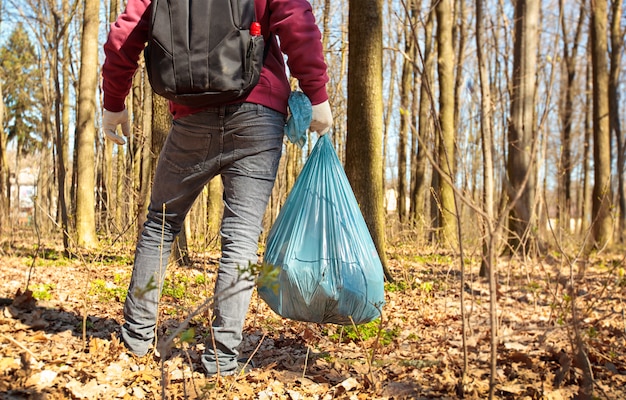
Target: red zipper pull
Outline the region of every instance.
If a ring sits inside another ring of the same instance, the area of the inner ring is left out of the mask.
[[[253,36],[260,36],[261,34],[261,26],[259,22],[252,22],[251,26],[250,27],[250,34]]]

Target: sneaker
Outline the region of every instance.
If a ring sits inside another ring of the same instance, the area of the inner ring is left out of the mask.
[[[242,362],[243,361],[238,361],[237,366],[234,370],[222,372],[220,372],[221,377],[222,376],[233,376],[244,375],[251,372],[254,368],[251,364],[252,363],[246,361]]]
[[[254,363],[250,360],[246,358],[240,358],[237,362],[237,366],[235,369],[227,371],[220,371],[220,376],[227,376],[244,375],[251,372],[255,368]],[[215,375],[215,373],[209,374],[206,375],[210,377]]]

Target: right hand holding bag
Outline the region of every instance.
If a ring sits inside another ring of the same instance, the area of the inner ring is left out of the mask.
[[[263,263],[274,266],[274,272],[258,278],[258,294],[280,316],[294,320],[321,323],[333,323],[341,325],[363,324],[379,317],[384,301],[384,276],[381,261],[342,166],[327,134],[319,138],[285,202],[269,234]]]
[[[310,126],[309,130],[316,132],[320,135],[324,135],[329,131],[333,124],[333,118],[331,109],[328,99],[325,102],[312,106],[312,117]]]

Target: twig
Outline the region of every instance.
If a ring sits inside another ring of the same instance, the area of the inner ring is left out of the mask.
[[[37,360],[37,358],[33,352],[20,343],[14,339],[4,334],[0,334],[0,337],[6,339],[28,353],[36,362]]]
[[[307,351],[305,359],[304,367],[303,369],[302,378],[305,378],[306,374],[306,372],[308,365],[308,360],[310,352],[310,346],[307,345]]]
[[[254,350],[248,358],[245,363],[243,369],[250,363],[250,361],[258,351],[260,347],[267,335],[267,333],[264,333],[263,337],[261,339]],[[229,387],[227,391],[227,394],[231,391],[240,374],[237,374],[234,380]]]

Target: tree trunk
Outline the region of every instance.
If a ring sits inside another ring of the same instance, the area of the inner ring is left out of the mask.
[[[439,127],[438,131],[440,138],[438,145],[438,163],[440,176],[438,190],[440,198],[440,216],[441,228],[439,236],[440,243],[446,243],[456,248],[457,240],[457,222],[453,187],[455,168],[455,134],[454,117],[455,109],[454,92],[455,88],[454,69],[455,60],[452,33],[453,18],[451,0],[440,0],[436,7],[437,22],[438,68],[440,97],[439,102]]]
[[[208,240],[209,238],[210,243],[216,243],[218,249],[220,244],[219,234],[221,223],[224,206],[222,198],[223,196],[223,187],[221,178],[219,175],[210,180],[208,187],[207,210]]]
[[[9,216],[10,193],[9,186],[9,176],[8,165],[6,159],[6,152],[7,138],[4,132],[4,112],[5,108],[4,103],[4,97],[2,87],[2,82],[0,79],[0,222],[0,235],[6,229],[10,221]]]
[[[397,152],[398,157],[397,206],[398,217],[401,223],[406,220],[408,211],[406,205],[406,199],[409,197],[407,185],[407,153],[409,134],[412,119],[411,106],[411,95],[413,91],[412,85],[415,84],[413,63],[416,61],[411,57],[414,55],[415,37],[411,28],[415,25],[416,20],[414,6],[416,7],[415,0],[407,0],[408,15],[406,16],[407,22],[405,23],[404,36],[405,44],[400,87],[400,99],[399,120],[400,118],[398,149]]]
[[[170,258],[179,266],[191,266],[192,264],[191,260],[189,256],[188,243],[188,238],[190,230],[190,220],[189,215],[184,220],[181,232],[177,236],[172,245],[173,247]]]
[[[456,43],[457,51],[457,55],[454,68],[456,68],[454,92],[455,105],[454,110],[454,125],[455,129],[459,129],[460,123],[461,110],[464,102],[464,98],[462,95],[462,91],[465,81],[463,72],[466,67],[465,62],[465,58],[466,54],[465,49],[467,40],[466,15],[466,6],[464,0],[455,0],[455,11],[452,17],[454,21],[454,17],[458,22],[453,25],[453,41],[458,37],[458,42]]]
[[[98,73],[98,47],[93,44],[98,42],[99,15],[100,1],[96,0],[85,0],[84,10],[83,33],[81,44],[81,63],[79,83],[79,102],[77,128],[78,147],[77,152],[77,188],[76,221],[77,243],[80,247],[91,248],[97,246],[97,240],[95,222],[95,201],[94,190],[95,184],[94,180],[95,175],[94,166],[95,161],[94,146],[96,136],[94,122],[96,93]]]
[[[64,128],[62,125],[63,102],[61,95],[61,89],[59,79],[58,67],[59,51],[63,50],[55,45],[52,53],[51,72],[55,92],[53,101],[54,105],[53,107],[55,115],[55,131],[56,133],[54,143],[56,150],[57,161],[56,165],[57,193],[58,199],[57,201],[60,226],[63,240],[64,252],[68,254],[70,245],[69,240],[69,228],[66,196],[66,166],[67,164],[65,151],[66,149],[65,143],[67,139],[64,135]],[[54,36],[58,38],[59,32],[56,32]],[[70,60],[63,60],[64,65]],[[63,67],[62,72],[66,69]],[[58,29],[57,25],[54,29]]]
[[[623,0],[613,0],[612,5],[612,15],[610,31],[611,45],[610,57],[609,92],[610,129],[615,135],[617,147],[617,170],[618,192],[619,217],[617,234],[620,243],[624,242],[624,236],[626,228],[626,197],[624,183],[625,151],[621,128],[619,103],[620,93],[620,77],[622,54],[624,50],[624,38],[625,32],[621,30],[620,22],[622,17],[623,5]]]
[[[483,51],[485,44],[485,29],[483,23],[483,0],[476,0],[476,43],[480,84],[481,101],[480,105],[481,113],[480,123],[483,160],[483,198],[482,207],[485,212],[487,220],[482,224],[485,235],[483,241],[483,258],[479,275],[484,277],[488,275],[489,270],[493,265],[493,257],[494,245],[492,236],[493,230],[491,227],[495,222],[495,212],[494,191],[495,189],[494,178],[493,145],[493,129],[491,92],[487,67],[487,61],[486,56]]]
[[[498,333],[496,275],[496,266],[494,262],[494,253],[496,245],[497,232],[494,209],[494,179],[493,156],[493,132],[491,108],[491,93],[487,68],[487,61],[483,52],[485,44],[485,34],[483,8],[483,0],[476,0],[476,42],[481,99],[480,106],[481,139],[483,151],[483,198],[482,207],[487,218],[482,222],[483,239],[481,268],[479,272],[479,276],[488,276],[490,297],[490,353],[490,375],[489,386],[491,399],[495,388],[496,378]]]
[[[609,107],[609,74],[607,62],[607,0],[596,0],[591,12],[591,36],[592,44],[591,48],[593,72],[593,129],[594,145],[593,149],[594,163],[594,178],[592,212],[592,219],[594,246],[599,249],[610,243],[611,239],[612,222],[610,212],[612,195],[611,194],[611,169]]]
[[[561,135],[561,148],[560,167],[557,172],[559,177],[558,182],[559,187],[558,191],[559,195],[557,205],[559,209],[559,229],[568,229],[571,216],[571,177],[573,166],[571,151],[571,145],[572,125],[574,114],[574,110],[573,106],[576,93],[575,87],[576,65],[578,43],[582,29],[584,17],[584,2],[580,4],[579,18],[574,36],[571,40],[571,51],[567,22],[565,15],[565,9],[564,0],[560,0],[559,5],[561,17],[561,26],[564,39],[563,54],[562,60],[563,64],[563,76],[561,80],[563,83],[561,93],[561,122],[562,126]]]
[[[382,0],[349,0],[349,40],[350,46],[348,60],[348,133],[346,143],[346,151],[345,170],[379,254],[387,279],[391,280],[391,275],[387,268],[385,248],[385,227],[383,203],[383,180],[381,164],[382,160],[382,118],[383,114],[382,87],[382,27],[383,23]]]
[[[162,126],[158,126],[155,116],[156,111],[159,106],[163,109],[167,104],[166,100],[153,93],[148,81],[146,79],[143,89],[142,135],[138,143],[133,143],[140,148],[136,162],[139,166],[139,172],[135,174],[139,179],[138,185],[137,224],[137,232],[139,237],[143,229],[144,222],[146,221],[150,199],[152,178],[159,152],[155,152],[155,150],[160,150],[167,134],[161,131],[168,128],[168,122],[163,121]],[[159,142],[160,146],[155,144],[155,140]],[[160,101],[160,105],[154,104]],[[157,139],[156,136],[163,136]]]
[[[61,127],[62,131],[62,139],[63,153],[65,157],[64,164],[66,173],[71,170],[70,147],[70,122],[71,112],[70,79],[70,68],[72,64],[72,57],[69,38],[70,38],[69,29],[69,19],[66,23],[63,38],[62,48],[63,53],[62,68],[62,79],[63,83],[62,90],[62,101],[61,99],[62,108],[61,115],[62,123]],[[69,185],[65,184],[65,190],[64,195],[67,200],[66,208],[69,215],[74,215],[73,204],[70,196],[71,180]],[[74,15],[70,10],[69,0],[63,0],[62,7],[63,16]]]
[[[428,160],[425,154],[429,151],[426,146],[431,145],[432,121],[432,85],[434,78],[434,64],[433,39],[432,35],[434,22],[434,11],[430,11],[427,15],[424,36],[423,68],[421,75],[421,81],[419,97],[418,113],[419,117],[416,135],[418,137],[417,144],[413,149],[415,156],[415,165],[413,169],[413,181],[410,207],[411,205],[411,214],[414,224],[420,221],[425,221],[425,208],[427,192],[427,182],[426,171]]]
[[[591,63],[587,61],[586,72],[585,109],[584,132],[583,168],[583,184],[581,196],[581,204],[579,217],[581,218],[580,233],[584,234],[592,227],[592,221],[590,217],[592,208],[592,189],[590,183],[590,170],[589,161],[591,158],[593,129],[592,124],[593,117],[592,82],[592,70]],[[591,47],[589,38],[588,49]],[[590,49],[587,56],[590,57]]]
[[[152,154],[159,156],[171,128],[172,120],[169,110],[168,101],[164,98],[156,94],[152,94],[152,133],[151,137],[152,141],[151,150]],[[173,248],[170,259],[174,257],[180,257],[180,255],[188,255],[187,240],[180,241],[179,237],[186,234],[186,227],[184,223],[181,231],[176,239],[172,244]],[[149,182],[152,182],[158,159],[158,156],[153,158],[153,162],[150,170],[150,177]],[[156,204],[155,207],[161,208],[163,204]],[[149,195],[146,203],[149,204]]]
[[[515,5],[513,79],[511,91],[511,107],[508,131],[508,149],[507,170],[509,181],[509,200],[514,205],[509,214],[509,243],[514,251],[520,251],[525,254],[529,251],[530,238],[532,231],[533,208],[536,188],[536,179],[533,169],[533,154],[535,147],[536,128],[535,119],[535,101],[537,58],[539,7],[539,0],[519,0]]]
[[[391,83],[388,88],[387,99],[386,103],[383,107],[384,111],[383,122],[383,139],[382,137],[383,147],[382,157],[383,159],[382,166],[384,198],[383,206],[386,214],[388,210],[387,196],[386,194],[388,187],[386,176],[387,164],[389,149],[389,134],[395,114],[396,109],[395,105],[395,84],[397,73],[397,51],[387,53],[388,61],[384,61],[390,71],[389,80]],[[414,55],[409,54],[405,54],[404,58],[405,62],[409,61],[407,58],[411,59],[411,72],[415,61]],[[386,10],[391,10],[393,6],[394,0],[386,0]],[[405,38],[407,38],[411,31],[410,26],[405,29]],[[406,175],[406,161],[405,164],[405,174],[401,175],[399,172],[399,177]],[[410,122],[406,129],[410,129]],[[405,186],[406,184],[403,180],[402,185]],[[416,0],[407,0],[410,2]],[[404,151],[406,156],[406,147]],[[399,155],[399,160],[402,158]]]

